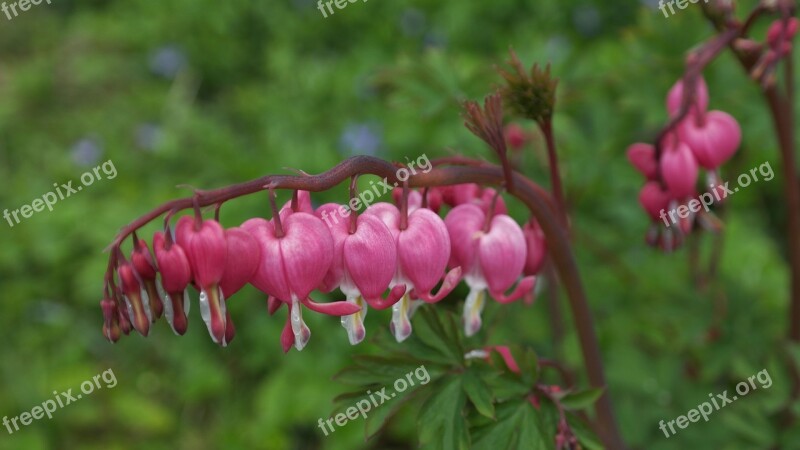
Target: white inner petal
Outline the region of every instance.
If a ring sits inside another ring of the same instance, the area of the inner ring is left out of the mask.
[[[153,319],[152,318],[152,313],[150,307],[149,295],[145,288],[140,289],[140,295],[142,303],[142,306],[148,321],[152,323]]]
[[[291,325],[295,339],[295,348],[299,351],[304,348],[310,338],[310,330],[303,320],[302,315],[301,305],[298,299],[293,295],[292,299],[291,320]]]
[[[179,334],[175,331],[174,324],[174,312],[172,306],[172,301],[170,295],[166,294],[162,285],[160,281],[156,283],[158,293],[160,297],[164,299],[164,314],[171,328],[176,335]]]
[[[364,338],[366,334],[364,323],[368,308],[366,303],[360,295],[356,295],[355,297],[348,297],[347,301],[360,307],[362,310],[351,315],[341,317],[341,324],[347,331],[349,342],[353,345],[360,343]]]
[[[411,305],[411,301],[408,292],[412,288],[409,288],[400,300],[392,306],[392,317],[390,325],[390,329],[398,342],[402,342],[409,337],[412,331],[409,314]]]
[[[481,326],[481,314],[485,304],[485,290],[472,288],[470,291],[464,305],[463,318],[466,336],[472,336],[480,330]]]

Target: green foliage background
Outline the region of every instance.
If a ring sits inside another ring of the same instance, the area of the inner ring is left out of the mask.
[[[15,416],[111,367],[119,382],[11,435],[0,429],[0,449],[356,449],[416,448],[418,405],[406,405],[381,437],[363,442],[363,423],[357,420],[325,438],[316,425],[333,410],[332,399],[347,388],[331,378],[357,355],[381,352],[373,343],[350,347],[337,319],[306,313],[313,335],[307,350],[282,354],[278,340],[285,312],[269,318],[263,296],[250,286],[228,303],[239,333],[230,347],[221,350],[210,341],[194,304],[187,335],[177,339],[163,321],[156,324],[147,339],[133,334],[112,346],[102,338],[99,302],[106,257],[102,252],[118,228],[166,200],[191,193],[183,184],[201,188],[217,187],[293,168],[317,174],[351,154],[367,151],[395,160],[460,153],[490,159],[485,147],[462,127],[458,102],[481,97],[500,80],[491,66],[504,60],[511,45],[526,64],[550,62],[560,82],[555,125],[580,266],[595,317],[607,367],[610,390],[626,440],[639,449],[703,448],[726,449],[766,448],[781,438],[783,448],[797,448],[798,434],[778,436],[769,418],[787,395],[790,383],[778,359],[787,319],[788,284],[782,227],[781,176],[752,185],[728,201],[723,257],[717,280],[705,290],[694,289],[685,250],[666,256],[643,245],[647,221],[636,200],[642,181],[624,159],[628,143],[651,139],[665,119],[664,94],[681,73],[684,52],[712,34],[695,4],[667,19],[657,10],[633,0],[595,1],[562,0],[467,2],[422,0],[356,2],[324,19],[311,0],[257,1],[168,0],[158,1],[53,0],[9,20],[0,14],[0,207],[14,210],[110,158],[119,176],[100,182],[13,227],[0,222],[0,415]],[[767,161],[778,171],[778,153],[764,104],[735,61],[727,54],[706,71],[714,108],[731,112],[742,124],[745,142],[724,173],[734,176]],[[580,353],[570,320],[563,350],[554,349],[544,298],[533,305],[492,306],[488,342],[529,344],[543,357],[562,356],[572,368],[581,369]],[[766,367],[774,386],[758,391],[666,440],[657,421],[669,420]],[[226,204],[222,222],[229,226],[269,213],[265,194]],[[548,185],[540,138],[521,157],[526,171],[535,181]],[[367,320],[369,338],[386,331],[390,314],[372,311]],[[315,201],[344,201],[343,187],[315,197]],[[177,71],[166,76],[158,58],[176,61]],[[727,299],[727,315],[714,316],[717,298]],[[720,337],[712,343],[707,336],[717,316]],[[523,208],[510,201],[515,218],[525,220]],[[343,139],[348,130],[368,137]],[[456,298],[441,308],[461,306]],[[700,244],[708,251],[709,235]]]

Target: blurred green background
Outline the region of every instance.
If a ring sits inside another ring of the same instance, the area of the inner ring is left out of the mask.
[[[664,95],[681,73],[685,51],[713,34],[696,4],[667,19],[653,5],[633,0],[595,1],[561,0],[466,2],[424,0],[355,2],[324,19],[312,0],[256,1],[183,0],[153,1],[52,0],[9,20],[0,16],[0,208],[15,209],[110,159],[118,172],[13,227],[0,222],[0,416],[15,416],[111,367],[119,381],[11,435],[0,427],[0,449],[365,449],[416,448],[415,406],[404,408],[381,438],[364,443],[362,422],[356,420],[325,438],[316,424],[332,412],[334,396],[348,389],[330,378],[352,361],[352,356],[376,351],[369,342],[351,348],[337,319],[307,312],[312,338],[306,350],[283,355],[278,342],[286,311],[269,318],[263,296],[249,286],[228,303],[239,334],[227,349],[213,345],[193,304],[187,336],[176,338],[164,321],[156,323],[147,340],[134,333],[112,346],[101,336],[102,279],[107,259],[102,251],[120,227],[164,201],[191,194],[188,187],[213,188],[295,168],[317,174],[352,154],[370,154],[400,161],[426,153],[430,158],[459,153],[491,159],[483,145],[463,128],[458,102],[482,97],[501,80],[493,70],[512,46],[526,65],[549,62],[560,81],[555,128],[575,233],[575,245],[606,362],[610,391],[626,441],[637,449],[707,448],[732,449],[766,448],[779,438],[769,417],[789,392],[789,381],[778,360],[785,331],[788,294],[778,153],[764,104],[733,58],[725,54],[706,71],[713,108],[728,111],[740,121],[744,134],[742,149],[723,171],[733,177],[769,160],[776,179],[753,184],[728,201],[722,259],[717,278],[701,290],[694,287],[686,249],[667,256],[643,244],[648,221],[636,202],[642,180],[627,163],[624,152],[628,143],[651,139],[665,120]],[[580,373],[582,360],[568,314],[564,348],[555,349],[544,296],[533,305],[490,306],[498,324],[489,330],[489,342],[531,344],[542,357],[561,357]],[[766,367],[774,386],[758,391],[667,440],[658,428],[659,420],[669,420]],[[221,222],[231,227],[250,217],[270,215],[266,195],[260,194],[225,204]],[[527,175],[548,186],[541,139],[537,137],[520,158]],[[368,339],[387,331],[390,313],[372,311],[367,319]],[[344,201],[347,188],[314,195],[315,202]],[[512,215],[521,221],[527,217],[519,204],[509,200]],[[706,258],[712,238],[704,234],[698,245]],[[154,222],[141,235],[149,238],[160,225]],[[456,297],[441,308],[461,308]]]

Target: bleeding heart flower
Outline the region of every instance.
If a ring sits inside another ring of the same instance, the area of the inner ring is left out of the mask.
[[[674,141],[671,145],[665,145],[660,160],[661,175],[673,198],[680,199],[693,196],[696,190],[695,186],[697,181],[699,170],[697,162],[690,148],[682,142],[678,141]]]
[[[681,140],[688,145],[699,164],[705,169],[714,170],[730,159],[735,153],[741,142],[741,129],[737,121],[731,115],[721,111],[710,111],[700,119],[690,117],[681,123],[680,128]]]
[[[186,216],[180,218],[176,225],[176,239],[178,243],[185,252],[191,268],[193,279],[201,291],[199,299],[201,314],[206,324],[213,341],[223,346],[227,345],[225,337],[227,311],[225,298],[220,290],[219,285],[226,267],[228,250],[224,230],[220,224],[213,220],[203,220],[198,217]]]
[[[523,233],[525,237],[526,245],[526,261],[523,273],[526,275],[535,275],[539,273],[544,263],[547,252],[547,248],[544,234],[538,222],[533,218],[523,226]]]
[[[452,264],[458,264],[463,268],[465,281],[470,288],[470,292],[465,302],[463,320],[467,337],[475,334],[481,327],[481,314],[485,301],[485,291],[488,289],[491,296],[500,303],[510,303],[520,298],[532,290],[535,285],[536,277],[530,276],[522,279],[512,294],[506,296],[504,292],[511,287],[521,275],[526,261],[526,241],[522,230],[517,223],[507,215],[494,215],[485,231],[486,215],[477,205],[463,204],[450,211],[445,220],[452,242]]]
[[[702,77],[698,77],[695,92],[695,96],[692,101],[690,111],[696,113],[704,113],[707,109],[709,101],[709,94],[707,85],[705,81]],[[684,83],[682,79],[675,83],[668,93],[666,101],[667,111],[671,117],[676,116],[679,112],[684,92]]]
[[[392,234],[397,246],[398,261],[397,270],[390,287],[405,286],[405,295],[396,303],[386,301],[380,302],[367,299],[369,304],[377,309],[382,309],[392,305],[393,309],[393,316],[390,327],[398,342],[405,340],[411,332],[410,316],[419,303],[412,303],[413,297],[429,303],[438,302],[454,289],[461,274],[461,268],[457,267],[444,275],[450,255],[450,239],[443,221],[437,214],[427,209],[421,208],[415,210],[408,215],[407,228],[401,229],[400,211],[393,205],[388,203],[379,203],[369,207],[364,215],[374,215],[381,219]],[[436,295],[431,292],[445,275],[444,280]]]
[[[140,278],[132,264],[126,260],[123,260],[117,269],[121,288],[127,308],[127,314],[136,330],[144,336],[148,336],[150,323],[152,320],[152,315],[150,309],[147,291],[143,289],[142,283]]]
[[[356,306],[360,310],[354,314],[341,317],[342,326],[347,330],[350,343],[354,345],[362,341],[366,334],[363,321],[366,315],[368,304],[392,305],[404,295],[406,288],[403,284],[394,286],[386,300],[381,299],[390,284],[397,269],[397,254],[395,238],[383,222],[377,216],[362,214],[357,217],[354,232],[350,233],[351,220],[327,222],[334,242],[333,261],[323,283],[327,291],[338,286],[347,298],[347,302]],[[320,206],[315,213],[321,217],[326,211],[333,216],[341,206],[331,203]]]
[[[227,255],[225,268],[219,284],[224,299],[229,299],[250,281],[258,268],[261,256],[259,244],[251,234],[240,228],[225,229],[225,234],[227,245]],[[235,327],[229,312],[226,307],[226,323],[224,344],[229,344],[235,336]]]
[[[119,325],[119,315],[116,302],[110,298],[106,297],[100,302],[104,317],[103,334],[110,342],[114,343],[118,341],[121,336],[121,329]]]
[[[444,203],[450,206],[456,206],[465,203],[471,202],[475,199],[480,197],[481,189],[477,184],[471,183],[466,183],[464,184],[459,184],[450,186],[442,187],[440,189]]]
[[[332,263],[334,249],[332,236],[324,222],[312,214],[301,212],[296,212],[287,215],[281,222],[281,227],[277,230],[272,221],[256,218],[246,221],[241,227],[255,238],[260,248],[261,258],[259,266],[250,282],[258,289],[275,298],[288,304],[290,310],[282,340],[284,351],[288,351],[286,329],[291,326],[292,340],[297,350],[302,350],[310,338],[310,331],[302,318],[301,304],[321,313],[338,316],[354,314],[360,308],[346,302],[339,302],[320,304],[313,302],[309,297],[311,291],[321,284]]]
[[[655,158],[655,150],[652,144],[641,143],[634,143],[627,148],[627,157],[629,161],[634,167],[637,170],[649,180],[655,179],[657,175],[658,163]]]
[[[170,326],[177,335],[183,335],[189,326],[187,316],[190,306],[187,288],[191,280],[192,274],[188,258],[182,248],[176,243],[172,242],[171,237],[165,235],[161,232],[156,232],[153,237],[153,248],[159,271],[161,275],[161,287],[165,294],[165,298],[169,300],[164,302],[165,315]]]
[[[289,214],[296,212],[303,212],[311,214],[314,214],[314,212],[309,191],[299,190],[296,192],[297,198],[296,207],[297,211],[292,210],[292,200],[287,201],[280,210],[280,216],[282,220]]]
[[[503,197],[498,195],[496,190],[492,188],[485,188],[478,199],[472,200],[487,214],[493,203],[494,205],[493,215],[503,214],[507,214],[507,209]]]
[[[661,215],[661,212],[668,207],[670,200],[669,192],[662,189],[659,183],[655,181],[648,181],[642,188],[639,195],[639,200],[641,205],[654,221],[658,221]]]
[[[131,262],[143,283],[148,295],[149,306],[153,316],[153,321],[161,317],[163,313],[163,306],[161,298],[156,285],[156,271],[151,254],[145,241],[134,237],[134,248],[131,255]]]

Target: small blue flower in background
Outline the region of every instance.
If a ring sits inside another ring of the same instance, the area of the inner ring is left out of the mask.
[[[410,8],[403,11],[400,20],[400,26],[404,35],[410,37],[415,37],[420,35],[425,31],[426,21],[426,16],[421,10]]]
[[[71,150],[70,155],[74,163],[79,166],[84,167],[94,166],[99,160],[102,154],[102,146],[96,138],[86,137],[81,139],[73,145]]]
[[[377,124],[373,123],[359,123],[357,124],[350,124],[346,126],[340,138],[340,151],[344,156],[363,155],[377,156],[382,146],[383,139],[381,127]]]
[[[187,58],[181,49],[174,45],[165,45],[155,50],[149,57],[149,69],[155,74],[165,78],[172,79],[187,65]]]
[[[143,123],[138,126],[135,132],[135,136],[134,137],[136,146],[141,150],[154,151],[156,148],[162,136],[163,132],[159,125],[152,123]]]
[[[585,37],[591,37],[598,34],[602,27],[602,19],[599,11],[594,5],[587,5],[576,7],[573,13],[573,23],[579,34]]]
[[[444,33],[435,30],[427,32],[423,38],[423,42],[424,48],[429,49],[444,49],[447,44],[447,39]]]

